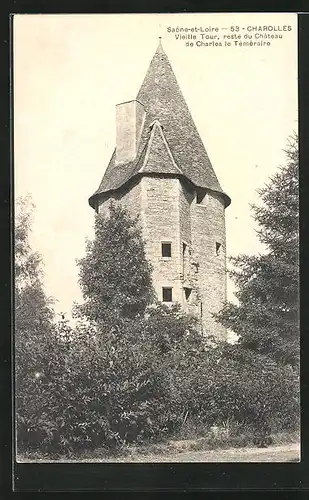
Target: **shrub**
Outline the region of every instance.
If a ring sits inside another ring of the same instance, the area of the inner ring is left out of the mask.
[[[252,435],[268,427],[274,430],[293,430],[297,424],[298,410],[298,382],[291,368],[278,365],[269,359],[245,350],[241,346],[221,344],[211,348],[199,332],[197,322],[183,313],[176,307],[170,309],[159,305],[147,309],[145,316],[123,320],[115,328],[104,330],[90,324],[81,322],[73,329],[64,321],[60,322],[52,336],[47,363],[39,378],[34,378],[28,388],[28,402],[32,395],[33,403],[25,413],[26,420],[18,419],[19,436],[23,449],[29,448],[56,453],[75,453],[81,450],[103,447],[114,451],[121,450],[126,443],[139,443],[163,440],[180,432],[184,424],[189,431],[193,421],[199,436],[203,434],[209,446],[216,447],[225,445],[242,446],[251,443],[246,430],[251,429]],[[216,424],[220,432],[211,429]]]
[[[23,448],[28,447],[56,452],[77,450],[81,448],[106,445],[111,448],[118,448],[127,442],[138,442],[161,439],[172,431],[177,423],[181,422],[179,415],[179,405],[175,403],[172,397],[173,389],[173,377],[168,376],[166,369],[182,354],[189,353],[189,346],[193,352],[201,341],[200,337],[196,331],[196,322],[179,311],[177,307],[170,309],[161,306],[154,306],[148,309],[146,316],[133,319],[123,319],[120,325],[108,331],[80,322],[73,331],[66,321],[59,322],[53,337],[53,348],[49,353],[49,363],[43,369],[39,379],[34,379],[27,391],[36,403],[36,409],[28,409],[26,420],[19,419],[19,440]],[[53,366],[52,372],[47,368]]]
[[[191,418],[197,419],[208,428],[215,424],[220,425],[231,418],[238,422],[248,424],[261,431],[266,428],[292,430],[298,427],[299,421],[299,385],[297,376],[291,367],[278,364],[265,356],[259,355],[236,345],[223,344],[196,356],[190,370],[174,382],[177,386],[177,398],[183,400]]]

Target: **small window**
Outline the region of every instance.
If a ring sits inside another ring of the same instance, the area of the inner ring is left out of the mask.
[[[184,288],[185,296],[186,300],[189,300],[191,293],[192,289],[190,288],[186,287]]]
[[[171,243],[162,243],[162,257],[171,257]]]
[[[162,290],[162,298],[163,302],[172,302],[172,288],[163,287]]]
[[[221,247],[222,247],[221,243],[216,242],[216,255],[219,256],[221,252]]]
[[[183,250],[182,267],[182,272],[184,276],[185,273],[185,262],[187,259],[187,244],[183,242]]]

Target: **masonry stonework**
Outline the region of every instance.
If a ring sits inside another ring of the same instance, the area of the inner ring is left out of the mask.
[[[140,214],[141,204],[141,186],[139,182],[134,182],[122,190],[115,191],[103,196],[99,199],[98,206],[98,212],[105,216],[109,214],[109,207],[111,202],[118,203],[124,207],[135,217]]]
[[[158,299],[163,301],[163,288],[172,289],[172,303],[180,303],[185,311],[200,318],[204,333],[222,339],[226,337],[226,330],[214,320],[213,314],[221,309],[226,299],[226,246],[225,209],[231,201],[221,188],[165,53],[160,44],[153,58],[136,100],[117,107],[117,146],[98,189],[89,200],[90,205],[102,214],[108,215],[111,201],[125,206],[133,217],[139,216],[147,256],[153,267],[153,283]],[[162,256],[162,244],[170,245],[171,255]]]
[[[198,284],[200,295],[200,314],[205,331],[210,334],[221,338],[225,336],[226,332],[224,328],[213,319],[212,314],[218,312],[223,305],[226,299],[226,251],[225,220],[224,207],[223,203],[217,195],[213,193],[207,193],[201,204],[197,204],[195,200],[191,205],[192,245],[194,255],[194,259],[197,263],[198,271]],[[219,249],[216,245],[220,245]]]

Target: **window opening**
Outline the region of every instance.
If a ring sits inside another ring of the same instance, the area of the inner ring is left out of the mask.
[[[161,250],[162,257],[171,257],[171,243],[162,243]]]
[[[187,244],[183,242],[183,253],[182,266],[183,270],[182,268],[183,277],[185,274],[185,261],[187,257]]]
[[[172,302],[172,288],[168,287],[163,287],[162,290],[162,298],[163,302]]]
[[[217,242],[216,243],[216,255],[219,256],[221,252],[221,247],[222,247],[221,243]]]
[[[190,297],[192,290],[191,288],[186,287],[184,288],[185,296],[185,297],[187,301]]]

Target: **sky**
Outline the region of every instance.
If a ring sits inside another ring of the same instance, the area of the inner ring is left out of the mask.
[[[288,136],[298,129],[297,62],[297,14],[254,14],[200,14],[14,15],[14,168],[15,198],[30,194],[36,207],[30,241],[33,248],[41,253],[44,263],[44,282],[47,293],[56,299],[56,311],[70,312],[73,301],[81,301],[76,260],[85,254],[85,239],[93,237],[94,210],[88,205],[88,199],[98,187],[115,146],[115,107],[117,103],[135,99],[158,43],[158,37],[162,37],[162,43],[223,190],[231,197],[232,203],[226,210],[227,240],[227,255],[264,251],[256,237],[254,221],[251,216],[250,204],[258,202],[257,191],[285,160],[284,151]],[[186,46],[186,40],[180,40],[167,28],[188,27],[218,28],[221,33],[236,34],[229,27],[240,26],[240,33],[251,33],[247,27],[260,25],[278,28],[290,25],[292,29],[283,32],[283,38],[271,40],[271,45],[259,47],[223,46]],[[234,286],[228,281],[228,299],[233,300]]]

